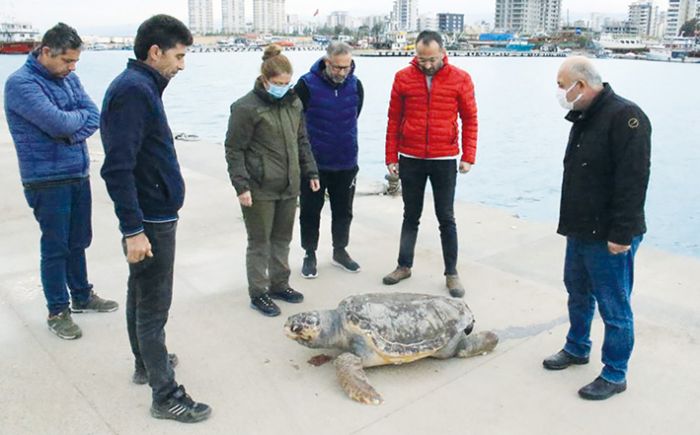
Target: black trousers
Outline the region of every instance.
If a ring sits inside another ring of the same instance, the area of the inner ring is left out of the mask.
[[[352,208],[356,185],[356,178],[359,168],[356,167],[348,170],[330,171],[319,171],[320,182],[321,188],[316,192],[311,191],[309,184],[309,179],[302,179],[300,201],[300,227],[302,249],[309,251],[315,251],[318,247],[320,219],[325,200],[325,192],[328,191],[332,214],[332,241],[334,250],[348,247],[350,226],[353,216]]]
[[[404,267],[413,267],[414,254],[420,220],[423,208],[426,183],[430,180],[433,193],[435,214],[438,218],[444,264],[444,275],[457,274],[456,268],[458,252],[458,243],[456,226],[454,214],[454,201],[457,171],[457,161],[453,159],[447,160],[426,160],[410,158],[401,156],[399,163],[399,174],[402,186],[402,196],[404,204],[404,212],[401,235],[398,265]]]
[[[131,347],[137,367],[145,367],[155,402],[163,402],[171,392],[177,388],[173,370],[169,363],[164,328],[167,322],[172,299],[172,295],[176,232],[177,222],[144,223],[145,234],[151,243],[153,256],[135,264],[129,264],[129,271],[126,312],[128,333]]]

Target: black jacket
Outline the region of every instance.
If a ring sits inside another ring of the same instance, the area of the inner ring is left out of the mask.
[[[564,169],[558,234],[593,240],[604,240],[628,246],[634,237],[646,232],[644,206],[650,170],[651,126],[647,117],[637,105],[615,94],[608,83],[586,111],[570,111],[565,118],[573,123],[564,160]]]
[[[142,223],[175,220],[184,201],[185,187],[177,158],[172,134],[168,124],[162,100],[162,94],[169,81],[160,73],[143,62],[131,59],[128,63],[127,69],[114,79],[107,91],[103,101],[100,130],[105,153],[105,158],[101,172],[113,201],[123,235],[129,236],[143,231]]]

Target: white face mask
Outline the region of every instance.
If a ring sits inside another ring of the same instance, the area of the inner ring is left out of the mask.
[[[557,88],[557,92],[556,95],[560,105],[564,109],[569,111],[574,110],[575,103],[581,99],[582,95],[581,92],[572,102],[568,101],[567,96],[570,91],[575,87],[578,82],[574,82],[568,89]]]

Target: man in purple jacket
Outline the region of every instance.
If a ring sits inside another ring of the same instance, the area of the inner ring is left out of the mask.
[[[72,312],[110,312],[118,309],[117,302],[102,299],[94,293],[88,280],[85,251],[91,241],[91,192],[89,178],[89,158],[86,139],[96,131],[99,125],[99,111],[84,90],[74,71],[81,52],[82,42],[76,31],[66,24],[60,23],[46,32],[38,50],[30,54],[25,64],[9,77],[5,85],[5,111],[8,124],[16,149],[25,196],[41,229],[41,278],[49,313],[47,323],[51,332],[64,339],[76,339],[81,337],[83,331],[72,320],[68,288],[72,302]]]

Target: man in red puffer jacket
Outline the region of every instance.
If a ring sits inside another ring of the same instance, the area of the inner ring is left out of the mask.
[[[391,285],[410,277],[419,223],[422,211],[426,181],[430,180],[440,230],[447,288],[453,297],[461,297],[465,294],[456,269],[458,247],[456,226],[454,216],[454,200],[457,170],[467,174],[475,160],[478,123],[473,83],[468,73],[448,63],[440,34],[433,31],[422,31],[416,39],[416,56],[408,67],[401,70],[396,74],[391,94],[386,140],[386,162],[389,173],[401,177],[404,212],[397,268],[383,279],[384,284]],[[459,147],[458,114],[462,122],[462,148]]]

